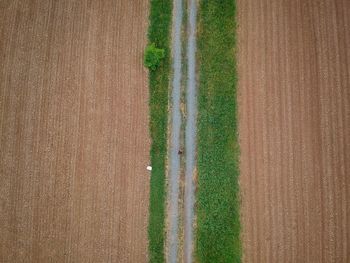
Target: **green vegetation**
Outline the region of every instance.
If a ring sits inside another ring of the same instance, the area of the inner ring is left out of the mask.
[[[153,43],[151,44],[150,44],[146,47],[144,57],[144,65],[151,70],[155,70],[160,64],[165,55],[165,53],[164,49],[162,49],[156,48],[155,44]]]
[[[198,51],[200,86],[199,90],[198,143],[198,174],[196,255],[198,262],[241,262],[240,222],[239,217],[239,188],[238,184],[239,168],[238,164],[239,153],[237,123],[237,105],[236,97],[237,79],[235,55],[235,46],[236,42],[235,35],[236,28],[235,17],[235,0],[204,0],[200,2],[198,37]]]
[[[149,43],[153,43],[157,47],[164,49],[164,57],[157,68],[149,71],[150,107],[150,124],[151,148],[151,159],[152,169],[150,185],[150,200],[148,233],[149,241],[149,262],[164,262],[165,214],[165,166],[167,151],[167,133],[168,99],[168,90],[170,67],[170,32],[172,5],[172,0],[150,0],[150,21],[148,35]]]

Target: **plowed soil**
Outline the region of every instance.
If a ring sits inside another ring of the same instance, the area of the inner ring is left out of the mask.
[[[241,173],[243,245],[244,262],[350,262],[350,65],[350,1],[346,0],[270,0],[238,0],[239,28],[238,36],[240,137],[241,147]]]
[[[148,0],[121,1],[104,0],[100,1],[44,0],[1,0],[0,5],[0,216],[0,262],[147,262],[147,232],[149,175],[146,169],[149,159],[147,74],[142,65],[143,49],[145,45],[148,13]]]

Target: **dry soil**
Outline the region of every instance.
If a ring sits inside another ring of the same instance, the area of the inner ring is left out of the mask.
[[[238,0],[239,26],[238,38],[239,46],[239,90],[241,157],[241,171],[243,242],[245,262],[350,262],[350,65],[350,0]]]
[[[95,1],[91,0],[0,0],[0,262],[147,262],[147,231],[149,175],[145,169],[149,159],[147,74],[142,65],[143,50],[146,40],[148,1],[144,0]]]

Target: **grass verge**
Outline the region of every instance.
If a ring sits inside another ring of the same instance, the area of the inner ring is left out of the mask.
[[[155,70],[149,72],[149,79],[150,101],[149,100],[150,112],[151,162],[153,168],[151,173],[150,188],[149,227],[148,225],[149,251],[149,261],[153,263],[164,262],[165,216],[165,200],[166,196],[165,187],[165,176],[167,149],[167,127],[168,105],[168,91],[170,68],[170,33],[172,10],[172,0],[150,0],[150,10],[148,36],[149,43],[155,43],[156,47],[165,49],[165,57],[162,61],[161,65]]]
[[[239,168],[238,164],[239,153],[237,123],[237,103],[236,96],[237,82],[236,63],[235,59],[236,29],[235,17],[236,13],[235,0],[204,0],[200,1],[198,32],[199,90],[198,105],[199,109],[198,122],[198,172],[197,211],[196,257],[199,262],[241,262],[240,222],[239,217],[239,189],[238,184]]]

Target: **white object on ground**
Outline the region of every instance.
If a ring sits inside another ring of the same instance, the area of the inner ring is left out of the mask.
[[[152,171],[152,166],[147,166],[147,170],[150,171]]]

